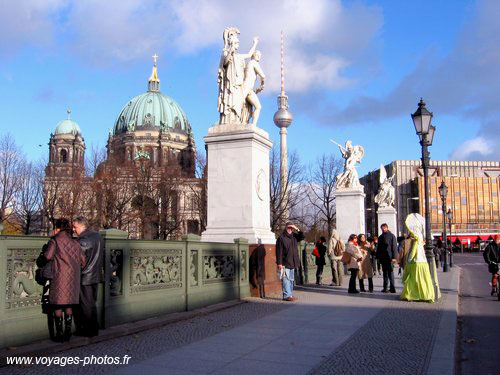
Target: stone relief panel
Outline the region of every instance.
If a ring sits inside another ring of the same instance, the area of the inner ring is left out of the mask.
[[[240,280],[243,281],[247,280],[247,274],[246,270],[247,262],[246,260],[247,256],[247,251],[245,250],[241,250],[241,254],[240,271]]]
[[[191,254],[190,259],[191,257],[190,268],[190,286],[197,286],[198,284],[198,250],[191,250]]]
[[[230,253],[222,255],[217,254],[205,255],[203,257],[203,283],[206,284],[229,281],[233,281],[235,276],[235,257],[233,252],[228,252]]]
[[[123,249],[113,249],[110,253],[110,296],[117,296],[122,295],[123,266]]]
[[[141,292],[152,290],[178,288],[182,288],[182,250],[141,250],[135,249],[131,251],[131,276],[130,284],[132,293]]]
[[[39,248],[34,249],[7,249],[6,263],[7,267],[6,282],[6,309],[29,307],[40,305],[42,290],[42,286],[38,285],[34,279],[35,273],[37,267],[35,262],[40,252]]]

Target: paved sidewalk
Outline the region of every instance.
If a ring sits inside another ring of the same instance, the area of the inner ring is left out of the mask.
[[[412,374],[453,374],[456,315],[458,299],[457,293],[459,268],[454,267],[453,272],[439,275],[443,298],[436,304],[403,302],[399,300],[399,294],[380,294],[382,280],[380,276],[375,277],[375,293],[347,294],[345,287],[311,286],[299,288],[296,293],[300,300],[292,303],[276,300],[262,300],[250,298],[249,302],[206,315],[135,334],[65,351],[57,356],[131,356],[130,364],[121,366],[97,365],[84,367],[71,365],[64,367],[53,366],[9,367],[0,368],[0,373],[19,374],[59,374],[70,373],[89,374],[106,373],[125,374],[150,373],[173,374],[309,374],[380,374],[385,373]],[[397,289],[401,291],[400,278],[397,277]]]
[[[180,348],[168,351],[150,359],[120,369],[116,374],[131,374],[160,371],[164,374],[268,374],[365,374],[391,373],[408,374],[428,373],[453,374],[458,274],[459,269],[455,268],[451,273],[439,275],[443,297],[437,304],[400,302],[399,294],[365,293],[353,296],[346,293],[345,288],[315,287],[300,288],[296,295],[300,298],[292,307]],[[375,280],[376,292],[381,288],[381,278],[377,276]]]

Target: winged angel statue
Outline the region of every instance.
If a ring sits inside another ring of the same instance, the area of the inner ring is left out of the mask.
[[[380,187],[378,193],[375,198],[375,202],[381,207],[393,207],[395,199],[395,189],[392,184],[393,176],[389,178],[387,177],[387,173],[384,166],[382,164],[380,167],[379,179]]]
[[[348,140],[345,145],[345,147],[331,140],[335,144],[338,146],[342,154],[342,156],[345,160],[344,169],[343,173],[337,176],[335,188],[338,189],[356,187],[360,186],[358,174],[355,168],[356,163],[360,163],[364,155],[364,148],[359,145],[353,146],[351,140]]]

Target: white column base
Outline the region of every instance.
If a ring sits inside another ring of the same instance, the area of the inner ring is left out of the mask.
[[[352,188],[340,189],[336,191],[336,227],[341,239],[346,243],[351,233],[352,234],[356,234],[365,233],[365,207],[364,200],[365,196],[362,185],[358,188]]]
[[[202,241],[215,242],[227,242],[232,243],[235,238],[246,238],[251,245],[260,242],[264,244],[275,244],[275,236],[270,227],[269,163],[269,151],[272,145],[267,133],[261,129],[248,124],[225,124],[212,127],[204,139],[207,147],[207,166],[208,188],[207,211],[207,229],[202,234]]]
[[[398,233],[397,228],[397,212],[394,207],[382,207],[377,210],[378,220],[378,226],[377,230],[379,235],[382,233],[380,227],[381,225],[385,223],[388,225],[389,229],[392,233],[396,234]]]

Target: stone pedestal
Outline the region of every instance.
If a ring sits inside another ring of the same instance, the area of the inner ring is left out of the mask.
[[[282,297],[282,282],[277,277],[276,254],[275,245],[249,245],[249,267],[250,275],[249,279],[250,289],[250,293],[252,297]]]
[[[394,207],[387,206],[389,207],[382,207],[377,210],[378,220],[378,235],[382,234],[380,226],[385,223],[389,226],[389,230],[396,235],[398,233],[397,228],[397,213]]]
[[[364,201],[365,195],[363,191],[363,187],[362,186],[358,188],[350,188],[340,189],[336,191],[336,224],[337,230],[341,238],[345,242],[347,242],[349,235],[354,233],[355,234],[365,233],[365,208]]]
[[[209,129],[208,135],[204,139],[207,149],[207,168],[208,188],[207,211],[207,229],[202,234],[202,241],[215,242],[233,242],[234,238],[246,238],[250,244],[257,244],[260,239],[263,244],[275,244],[275,237],[270,228],[269,157],[269,151],[272,145],[267,132],[247,124],[230,124],[226,125],[217,125]]]

